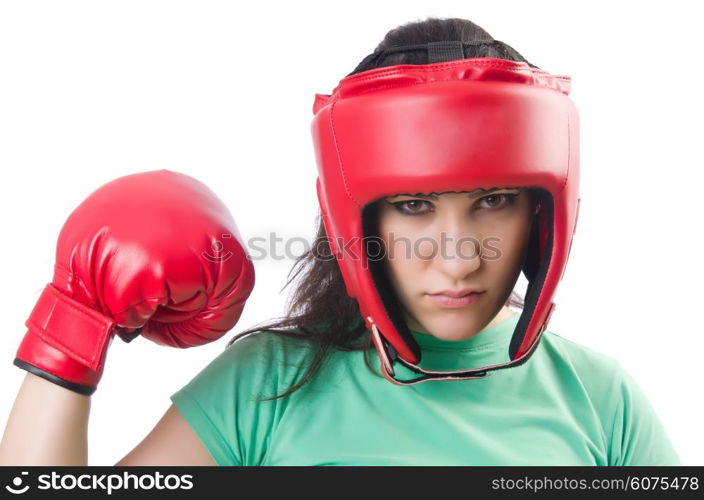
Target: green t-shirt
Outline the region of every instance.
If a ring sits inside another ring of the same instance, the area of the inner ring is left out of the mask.
[[[532,357],[518,367],[491,372],[486,378],[461,381],[430,381],[408,386],[394,385],[380,376],[376,351],[370,353],[376,376],[365,364],[363,351],[335,351],[314,380],[285,398],[257,403],[253,397],[279,395],[304,374],[311,351],[306,341],[264,332],[243,337],[226,349],[170,398],[219,465],[672,465],[682,465],[658,417],[640,387],[616,360],[546,330]],[[506,361],[509,342],[520,315],[516,314],[467,340],[457,342],[445,341],[429,335],[413,332],[423,351],[422,368],[448,370],[475,368]],[[397,363],[399,377],[413,378],[412,373]]]

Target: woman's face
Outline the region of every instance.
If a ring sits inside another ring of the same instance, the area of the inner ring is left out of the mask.
[[[379,236],[384,241],[386,250],[385,266],[405,313],[407,325],[411,330],[432,335],[445,340],[464,340],[512,314],[505,305],[519,276],[534,214],[539,209],[529,190],[516,188],[468,192],[456,192],[426,195],[399,195],[382,199],[379,203]],[[435,295],[444,291],[461,291],[469,289],[480,292],[473,301],[454,300]]]

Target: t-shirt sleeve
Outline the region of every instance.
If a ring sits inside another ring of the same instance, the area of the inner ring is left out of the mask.
[[[682,465],[678,454],[672,444],[663,425],[642,389],[633,377],[618,363],[618,368],[615,373],[614,412],[609,459],[609,465],[624,466],[639,466]]]
[[[241,338],[223,351],[182,388],[170,396],[171,401],[199,438],[218,465],[259,465],[266,453],[268,441],[281,412],[282,400],[266,401],[256,401],[257,398],[280,394],[278,384],[278,360],[274,359],[275,351],[273,346],[275,335],[265,332]]]

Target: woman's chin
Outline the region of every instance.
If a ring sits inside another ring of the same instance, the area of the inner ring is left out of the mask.
[[[445,341],[460,341],[468,339],[475,335],[481,330],[480,325],[476,324],[474,320],[468,321],[449,320],[445,321],[431,322],[427,324],[425,332],[428,334]]]

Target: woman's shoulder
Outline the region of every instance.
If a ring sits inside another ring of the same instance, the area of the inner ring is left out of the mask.
[[[551,378],[572,395],[570,397],[581,398],[584,394],[597,406],[607,413],[612,409],[618,398],[619,387],[623,384],[626,376],[622,364],[615,357],[598,349],[583,344],[565,337],[547,329],[542,336],[540,351],[535,353],[537,358],[536,367],[539,371],[538,376],[542,379]]]
[[[589,371],[598,370],[598,373],[612,372],[620,369],[620,363],[614,356],[598,349],[583,344],[548,329],[544,332],[542,341],[545,345],[545,350],[554,357],[558,357],[581,371]]]
[[[292,329],[285,330],[263,329],[249,332],[244,335],[235,336],[230,342],[222,354],[231,360],[245,360],[251,362],[268,362],[304,355],[310,350],[311,343],[300,330]]]
[[[239,336],[235,336],[225,348],[193,377],[180,391],[202,400],[211,400],[214,407],[224,394],[233,394],[237,397],[249,397],[250,390],[279,390],[280,385],[287,384],[296,379],[305,365],[305,342],[270,330],[258,330]]]
[[[585,390],[599,415],[608,441],[609,465],[680,465],[680,460],[655,410],[640,384],[623,363],[611,355],[546,330],[543,339],[545,343],[543,352],[550,361],[541,366],[552,366],[557,379],[571,390],[571,396],[576,399]]]

